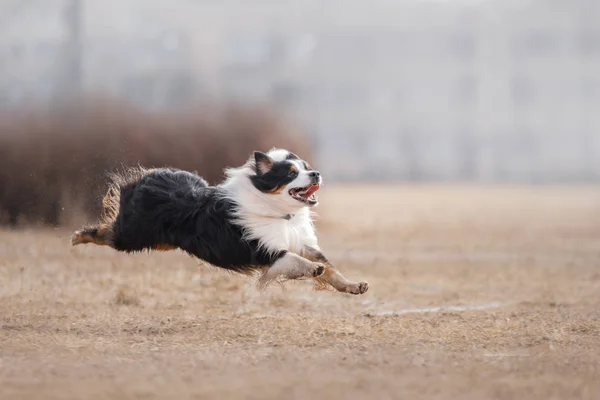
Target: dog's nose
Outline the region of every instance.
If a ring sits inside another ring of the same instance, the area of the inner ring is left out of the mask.
[[[310,171],[309,174],[309,176],[316,178],[319,178],[320,176],[320,175],[319,171]]]

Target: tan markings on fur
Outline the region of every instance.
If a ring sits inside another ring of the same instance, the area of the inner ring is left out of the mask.
[[[105,224],[104,225],[100,225],[97,230],[98,237],[99,236],[104,236],[112,232],[109,225]]]
[[[269,194],[279,194],[285,189],[285,185],[281,186],[279,186],[272,189],[273,190],[268,191]]]
[[[296,254],[289,252],[279,259],[271,266],[263,270],[263,273],[258,282],[258,286],[260,290],[264,290],[270,283],[279,278],[294,280],[304,278],[314,278],[324,271],[324,265],[320,263],[310,261]]]
[[[312,169],[310,165],[305,161],[304,162],[304,166],[306,170],[310,170]]]
[[[102,224],[96,228],[95,234],[92,234],[84,229],[85,230],[76,231],[73,235],[71,239],[72,245],[92,243],[93,244],[101,246],[112,246],[112,239],[113,233],[110,225],[106,224]]]
[[[155,246],[154,249],[158,251],[167,251],[176,250],[177,248],[171,245],[165,244],[159,244]]]
[[[326,266],[324,274],[315,279],[315,290],[325,290],[330,286],[341,292],[355,294],[360,294],[365,293],[368,289],[368,283],[364,282],[356,283],[349,280],[342,275],[340,271],[325,258],[322,253],[309,247],[305,247],[304,251],[301,254],[309,260],[323,263]]]
[[[355,287],[357,283],[354,283],[345,278],[336,268],[327,263],[326,262],[327,267],[324,273],[321,277],[317,278],[316,288],[323,290],[329,285],[341,292],[347,292]]]
[[[93,239],[91,235],[84,233],[81,231],[77,231],[72,235],[71,240],[72,245],[84,244],[88,243],[92,243]]]
[[[290,170],[295,172],[299,172],[297,167],[295,165],[291,165],[290,168]]]

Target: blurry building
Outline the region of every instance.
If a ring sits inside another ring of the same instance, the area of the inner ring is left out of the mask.
[[[377,179],[434,179],[544,182],[600,179],[600,42],[600,4],[594,0],[553,1],[541,0],[375,0],[369,3],[356,0],[177,0],[79,0],[5,0],[0,7],[0,60],[5,73],[0,76],[0,106],[8,107],[26,98],[47,99],[60,95],[71,82],[75,53],[79,58],[82,90],[125,97],[145,107],[160,108],[178,107],[198,99],[215,98],[269,104],[288,114],[306,128],[320,155],[318,163],[330,180]],[[81,31],[73,28],[73,4],[79,4]]]

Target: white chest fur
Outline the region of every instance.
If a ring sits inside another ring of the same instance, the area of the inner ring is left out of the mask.
[[[274,252],[284,250],[296,253],[300,253],[304,246],[310,246],[314,248],[318,248],[318,241],[309,215],[308,210],[304,210],[288,220],[280,218],[246,215],[244,219],[245,234],[247,238],[258,240],[260,244],[265,250]]]
[[[271,194],[261,192],[254,187],[250,178],[257,173],[249,164],[237,169],[226,169],[227,179],[220,187],[224,190],[220,194],[238,205],[233,213],[234,221],[242,227],[246,239],[258,241],[262,249],[271,252],[277,252],[285,250],[295,253],[301,253],[305,245],[318,249],[317,237],[312,223],[310,210],[293,199],[285,194]],[[284,159],[288,152],[279,154],[279,158]],[[289,219],[283,219],[283,215],[294,215]]]

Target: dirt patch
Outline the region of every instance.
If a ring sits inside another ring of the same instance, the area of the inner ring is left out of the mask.
[[[257,292],[253,280],[201,265],[180,252],[123,255],[106,248],[69,246],[70,229],[0,232],[0,399],[45,398],[50,399],[211,398],[302,399],[306,398],[549,399],[596,399],[600,394],[600,195],[597,190],[582,188],[559,189],[400,187],[344,187],[323,189],[318,224],[323,249],[349,278],[369,280],[371,290],[361,297],[314,291],[309,281],[273,287],[264,293]]]

